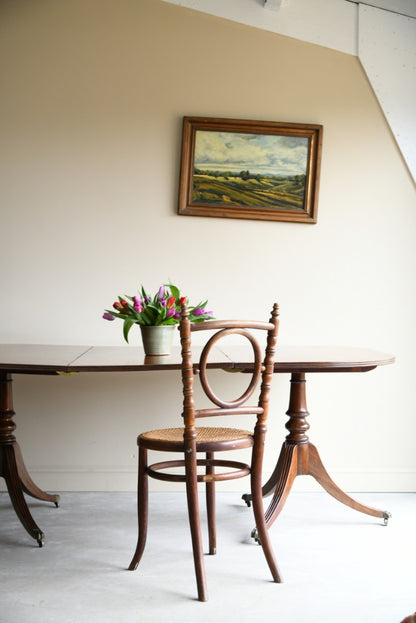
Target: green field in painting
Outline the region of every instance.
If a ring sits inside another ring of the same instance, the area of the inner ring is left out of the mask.
[[[305,184],[305,175],[300,175],[281,177],[252,175],[248,172],[242,172],[238,175],[225,172],[195,171],[193,179],[193,185],[192,202],[204,205],[210,205],[292,210],[296,211],[304,209]]]

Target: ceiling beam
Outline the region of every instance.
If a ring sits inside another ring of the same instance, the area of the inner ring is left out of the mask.
[[[264,0],[264,8],[268,9],[277,10],[280,8],[282,4],[282,0]]]
[[[391,12],[410,17],[416,18],[416,4],[414,0],[346,0],[348,1],[360,5],[360,4],[365,5],[372,6],[376,8],[383,9]]]

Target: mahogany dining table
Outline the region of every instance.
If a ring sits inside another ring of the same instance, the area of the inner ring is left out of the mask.
[[[60,499],[59,495],[46,493],[33,482],[25,466],[22,454],[15,435],[16,425],[14,421],[12,382],[14,374],[49,375],[94,372],[153,371],[180,370],[181,360],[179,347],[173,349],[170,356],[145,356],[141,347],[125,346],[96,346],[0,344],[0,475],[5,479],[10,498],[16,513],[26,531],[42,547],[45,536],[31,515],[24,493],[37,499],[58,504]],[[309,425],[306,419],[309,414],[306,401],[306,373],[363,372],[372,370],[379,366],[393,363],[395,359],[392,355],[365,348],[353,347],[309,346],[283,346],[278,346],[274,372],[290,374],[290,394],[287,415],[289,419],[285,426],[288,431],[272,474],[263,487],[263,495],[272,497],[266,512],[267,525],[271,526],[282,509],[296,477],[309,474],[314,477],[327,492],[342,503],[360,512],[383,519],[386,524],[390,515],[387,511],[375,509],[360,503],[341,490],[330,477],[323,464],[316,448],[309,440],[307,433]],[[209,368],[244,372],[249,371],[252,364],[250,350],[242,346],[217,347]],[[243,499],[250,506],[250,494],[244,494]],[[256,539],[255,529],[251,535]]]

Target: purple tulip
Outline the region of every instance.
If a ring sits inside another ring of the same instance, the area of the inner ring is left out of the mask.
[[[164,298],[165,294],[165,287],[161,285],[158,291],[158,295],[157,295],[160,300]]]
[[[180,312],[176,312],[176,314],[175,312],[173,316],[176,320],[177,319],[181,318],[181,316]]]
[[[161,299],[160,301],[159,299],[159,303],[162,307],[166,307],[166,301],[165,299]]]
[[[170,318],[174,316],[175,316],[175,309],[173,308],[171,308],[167,310],[167,317]]]
[[[206,311],[204,308],[198,307],[199,308],[195,308],[192,313],[194,316],[198,316],[207,315],[212,316],[214,312],[210,311]]]
[[[115,318],[115,316],[108,312],[105,312],[102,317],[107,320],[109,321],[113,321]]]

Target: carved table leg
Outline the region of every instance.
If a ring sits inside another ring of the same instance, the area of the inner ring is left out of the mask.
[[[57,508],[59,506],[60,496],[57,494],[50,494],[40,489],[32,480],[25,466],[19,444],[16,442],[14,446],[15,456],[18,474],[19,476],[23,491],[32,497],[40,500],[54,503]]]
[[[387,511],[381,511],[365,505],[355,500],[345,493],[336,485],[327,472],[321,460],[318,452],[315,446],[309,443],[309,459],[308,463],[309,467],[309,474],[313,476],[326,491],[340,502],[360,512],[376,517],[383,518],[386,526],[391,514]]]
[[[4,477],[14,509],[23,526],[32,538],[36,539],[40,547],[43,545],[44,535],[33,519],[26,502],[23,492],[37,499],[54,502],[58,507],[59,495],[51,495],[38,488],[30,477],[24,464],[20,448],[13,433],[16,427],[13,421],[12,378],[10,373],[0,372],[0,476]]]
[[[274,472],[263,488],[263,496],[273,495],[265,515],[268,528],[272,525],[282,509],[297,475],[312,475],[328,493],[342,503],[360,512],[384,519],[385,526],[391,514],[386,511],[378,510],[360,503],[349,496],[338,487],[330,477],[325,468],[314,445],[310,443],[306,433],[310,427],[305,418],[309,415],[306,404],[306,382],[304,373],[292,373],[289,406],[287,413],[289,420],[286,425],[289,432],[284,443]],[[248,505],[251,499],[251,495],[246,494],[242,497]]]

